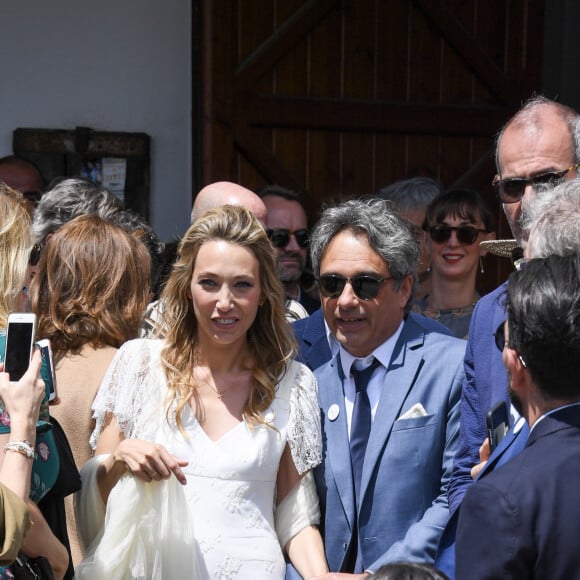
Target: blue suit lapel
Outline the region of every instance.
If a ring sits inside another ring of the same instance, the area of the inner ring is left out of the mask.
[[[387,373],[386,379],[387,385],[382,391],[370,435],[365,457],[361,482],[361,499],[359,503],[361,505],[374,469],[394,424],[400,413],[409,392],[413,386],[423,363],[423,358],[421,348],[424,342],[424,334],[421,328],[412,320],[408,318],[395,347]]]
[[[322,413],[324,440],[327,449],[326,462],[326,470],[330,469],[346,515],[350,525],[353,525],[355,514],[354,484],[353,484],[346,413],[342,383],[337,367],[337,358],[335,357],[331,362],[315,373],[319,387],[319,399]],[[331,422],[328,416],[328,410],[333,405],[337,405],[339,410],[337,418]]]
[[[522,451],[526,445],[529,434],[529,427],[526,421],[522,419],[524,421],[522,426],[516,433],[513,427],[508,432],[490,456],[486,464],[479,474],[477,479],[479,479],[514,457]]]

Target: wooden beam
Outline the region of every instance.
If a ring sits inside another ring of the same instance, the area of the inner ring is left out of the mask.
[[[312,30],[321,19],[332,9],[341,4],[341,0],[308,0],[297,10],[279,27],[274,31],[272,35],[247,57],[238,67],[235,74],[236,88],[240,90],[250,90],[262,76],[271,71],[277,61],[284,57],[297,42]]]
[[[237,104],[236,115],[239,124],[256,127],[330,130],[360,133],[393,133],[447,136],[459,136],[488,137],[498,130],[515,111],[517,107],[486,107],[453,105],[411,104],[388,102],[279,97],[275,96],[253,95],[246,93]]]
[[[283,162],[261,146],[258,140],[252,137],[252,129],[240,125],[236,125],[235,132],[235,143],[236,147],[240,152],[256,169],[262,176],[267,183],[279,183],[297,191],[305,191],[305,184],[296,178],[295,174],[289,170]]]

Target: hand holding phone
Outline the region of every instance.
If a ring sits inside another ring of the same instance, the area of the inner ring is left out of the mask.
[[[505,401],[500,401],[491,408],[486,415],[486,423],[491,453],[494,450],[504,437],[509,428],[509,419],[507,407]]]
[[[8,321],[4,359],[4,372],[9,374],[11,382],[16,382],[20,380],[27,370],[31,360],[34,348],[34,344],[36,320],[35,314],[29,313],[13,313],[8,316]]]
[[[56,382],[56,377],[54,367],[51,347],[49,339],[41,339],[36,342],[36,346],[40,349],[42,359],[41,376],[45,383],[48,400],[50,402],[54,401],[57,397]]]

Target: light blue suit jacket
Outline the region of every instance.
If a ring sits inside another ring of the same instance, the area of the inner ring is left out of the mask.
[[[459,402],[463,371],[465,341],[431,331],[414,318],[408,317],[395,347],[371,431],[363,468],[358,520],[365,569],[375,570],[384,563],[395,561],[433,562],[441,533],[448,519],[447,488],[459,435]],[[330,571],[340,571],[343,566],[356,516],[356,506],[352,477],[343,389],[335,358],[315,371],[319,387],[323,437],[323,463],[314,470],[322,511],[321,529]],[[427,412],[426,416],[404,419],[398,418],[417,403],[421,403]],[[332,405],[338,405],[338,416],[326,413]]]

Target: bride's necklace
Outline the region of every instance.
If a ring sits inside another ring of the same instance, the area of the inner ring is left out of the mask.
[[[199,376],[201,373],[198,372],[198,380],[206,385],[217,397],[220,401],[223,400],[225,394],[231,390],[231,386],[227,387],[222,390],[219,389],[213,380],[211,373],[207,373],[207,376]]]
[[[224,390],[223,392],[218,389],[218,388],[211,385],[209,381],[206,380],[205,382],[208,387],[214,392],[219,400],[223,400],[224,394],[228,392],[229,388]]]

